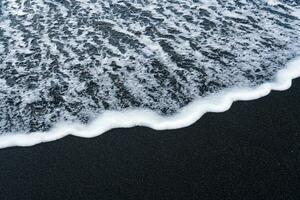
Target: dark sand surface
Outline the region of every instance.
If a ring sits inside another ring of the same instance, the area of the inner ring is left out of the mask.
[[[93,139],[83,139],[70,136],[57,141],[25,148],[15,147],[0,150],[0,200],[17,200],[92,199],[115,200],[132,199],[145,200],[149,199],[180,200],[193,199],[197,200],[208,199],[291,199],[300,200],[300,78],[293,83],[292,89],[282,92],[274,92],[263,98],[252,101],[234,103],[229,111],[222,113],[210,113],[205,115],[196,123],[189,127],[178,130],[156,131],[147,128],[139,127],[128,129],[117,129]]]

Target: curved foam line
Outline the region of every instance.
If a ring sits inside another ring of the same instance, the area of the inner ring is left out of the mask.
[[[265,96],[270,93],[271,90],[285,90],[291,87],[292,79],[300,76],[300,57],[287,64],[287,67],[278,72],[274,81],[265,83],[255,88],[233,88],[222,91],[216,94],[201,98],[193,102],[181,109],[178,113],[171,116],[165,117],[159,115],[153,111],[144,109],[131,109],[123,111],[107,111],[102,114],[95,120],[88,125],[65,123],[58,124],[48,132],[37,132],[29,134],[10,134],[0,136],[0,148],[4,148],[14,146],[29,146],[44,142],[47,142],[59,139],[68,135],[72,135],[87,138],[95,137],[113,128],[126,128],[136,126],[145,126],[157,130],[182,128],[190,125],[197,121],[201,116],[208,112],[222,112],[228,110],[234,101],[241,100],[250,100],[259,98]]]

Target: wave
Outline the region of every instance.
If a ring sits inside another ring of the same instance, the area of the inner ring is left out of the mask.
[[[116,128],[128,128],[136,126],[142,126],[149,127],[156,130],[176,129],[185,127],[191,125],[203,116],[206,112],[223,112],[229,109],[234,101],[249,100],[260,98],[269,94],[271,90],[286,90],[291,87],[293,78],[300,77],[300,58],[299,58],[292,61],[283,69],[278,72],[274,81],[263,84],[255,88],[232,88],[207,97],[200,98],[181,109],[178,113],[171,116],[164,116],[160,115],[155,112],[148,109],[129,109],[122,111],[107,111],[99,116],[97,119],[86,125],[84,124],[60,123],[47,132],[36,132],[28,134],[18,134],[0,135],[0,148],[4,148],[14,146],[30,146],[45,142],[53,141],[64,137],[68,135],[72,135],[85,138],[89,138],[98,136],[107,131]]]
[[[63,1],[41,0],[1,0],[0,6],[0,148],[17,145],[24,146],[57,139],[69,134],[85,137],[96,136],[112,128],[139,125],[159,129],[167,129],[185,127],[198,119],[206,112],[217,112],[227,110],[233,101],[251,99],[267,94],[272,89],[286,88],[288,83],[298,74],[298,67],[292,64],[285,65],[300,56],[300,2],[292,0],[260,0],[256,1],[242,0],[230,1],[208,0],[139,0],[135,1],[67,0]]]

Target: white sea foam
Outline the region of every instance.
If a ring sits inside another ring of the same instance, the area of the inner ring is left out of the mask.
[[[138,125],[148,126],[157,129],[177,128],[189,125],[207,111],[221,111],[229,107],[232,101],[238,99],[256,98],[259,90],[263,95],[272,88],[276,89],[285,85],[278,80],[288,80],[291,75],[286,78],[276,78],[287,63],[300,55],[300,3],[292,0],[259,0],[255,1],[241,0],[234,1],[204,0],[146,0],[140,1],[122,0],[67,0],[63,1],[41,0],[1,0],[0,8],[0,131],[2,146],[35,144],[40,142],[54,140],[68,134],[90,137],[100,134],[111,128]]]
[[[267,0],[267,3],[271,5],[275,5],[279,4],[278,0]]]
[[[159,115],[153,111],[146,109],[129,109],[121,112],[115,111],[107,111],[100,115],[97,119],[86,125],[73,123],[62,123],[58,124],[48,132],[37,132],[29,134],[18,134],[0,135],[0,148],[4,148],[14,146],[30,146],[45,142],[53,141],[59,139],[68,135],[72,135],[87,138],[98,136],[111,129],[118,128],[127,128],[137,126],[145,126],[156,130],[175,129],[182,128],[191,125],[207,112],[223,112],[229,109],[234,101],[256,99],[268,95],[271,90],[285,90],[291,87],[292,79],[300,77],[300,57],[290,62],[286,67],[278,72],[274,81],[265,83],[255,88],[234,88],[228,89],[207,97],[200,98],[189,104],[180,110],[178,113],[171,116],[163,116]]]

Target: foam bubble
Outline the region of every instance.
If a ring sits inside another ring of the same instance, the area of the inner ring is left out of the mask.
[[[267,0],[267,3],[271,5],[278,5],[279,3],[279,1],[277,0]]]

